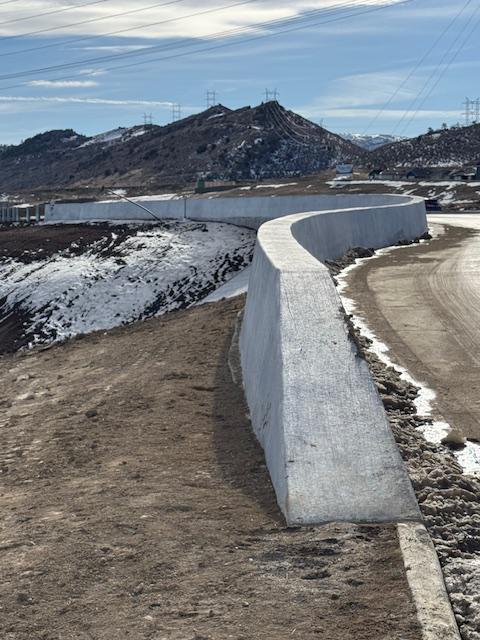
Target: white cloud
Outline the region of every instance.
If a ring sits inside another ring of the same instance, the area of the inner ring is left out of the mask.
[[[166,101],[134,100],[119,100],[99,98],[94,97],[90,98],[75,97],[67,96],[0,96],[0,103],[7,104],[11,104],[18,103],[22,104],[35,103],[80,104],[118,106],[144,106],[170,109],[172,106],[172,102]],[[183,111],[189,112],[193,109],[186,107],[182,107]]]
[[[107,73],[105,70],[98,68],[83,68],[85,69],[80,69],[78,73],[79,75],[92,76],[98,76],[103,75]]]
[[[97,51],[109,53],[122,53],[132,51],[140,50],[145,48],[149,45],[101,45],[97,46],[89,46],[81,47],[81,50],[86,51]]]
[[[85,88],[94,87],[98,86],[98,82],[91,80],[48,80],[34,80],[28,83],[31,86],[37,87],[58,88]]]
[[[422,82],[422,78],[417,77],[409,82],[409,86],[399,89],[407,73],[403,71],[391,71],[373,72],[341,77],[332,82],[324,95],[315,99],[309,104],[301,108],[302,112],[308,112],[316,116],[321,115],[328,109],[352,108],[384,105],[397,90],[396,101],[408,100],[416,96]]]
[[[0,36],[18,35],[47,29],[58,35],[97,35],[128,28],[128,36],[148,38],[171,37],[204,37],[216,32],[241,27],[250,27],[255,30],[255,23],[299,16],[308,11],[322,9],[330,10],[340,4],[339,0],[300,0],[293,5],[290,0],[257,0],[240,4],[222,9],[227,4],[221,0],[203,0],[200,6],[196,0],[180,0],[176,5],[169,3],[143,11],[136,11],[130,0],[119,0],[80,7],[64,12],[39,17],[34,20],[18,21],[19,19],[45,12],[53,11],[59,8],[56,0],[30,0],[17,4],[0,6]],[[401,3],[403,0],[354,0],[356,7],[361,8]],[[185,16],[211,9],[220,10],[189,18]],[[97,19],[95,22],[78,23]],[[235,0],[231,0],[230,5],[236,4]],[[125,13],[130,12],[122,16],[116,14]]]
[[[358,108],[329,109],[322,111],[321,115],[329,119],[338,118],[372,118],[378,114],[378,109]],[[410,113],[409,118],[414,115],[414,119],[446,118],[447,119],[460,119],[462,115],[462,110],[453,110],[431,109],[429,110],[420,110],[414,114]],[[404,116],[406,110],[398,109],[389,109],[382,112],[382,119],[394,120],[398,120]],[[307,117],[317,117],[303,113],[301,113]]]

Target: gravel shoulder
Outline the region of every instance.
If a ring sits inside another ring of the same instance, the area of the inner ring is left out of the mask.
[[[227,363],[233,330],[243,297],[179,312],[41,350],[0,357],[0,381],[3,391],[0,407],[1,534],[0,637],[6,640],[111,640],[115,639],[222,640],[281,639],[364,640],[416,640],[421,637],[394,526],[366,526],[334,524],[308,529],[287,528],[278,510],[261,451],[251,432],[241,389],[232,383]]]

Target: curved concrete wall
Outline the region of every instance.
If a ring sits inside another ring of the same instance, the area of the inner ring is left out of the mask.
[[[265,222],[286,215],[310,211],[336,210],[357,207],[366,207],[405,202],[411,203],[411,199],[406,196],[372,195],[310,195],[304,196],[235,197],[190,198],[184,199],[139,201],[158,217],[166,219],[180,219],[187,218],[192,220],[226,222],[257,229]],[[123,201],[109,201],[105,202],[73,203],[46,205],[45,222],[49,223],[62,222],[107,221],[152,221],[152,216],[131,202]]]
[[[320,261],[338,257],[352,246],[380,247],[422,235],[427,227],[423,200],[403,198],[387,205],[358,209],[291,215],[265,224],[259,229],[240,341],[245,389],[254,429],[263,447],[279,503],[289,523],[305,524],[332,521],[396,521],[421,519],[415,496],[392,434],[380,399],[365,361],[358,356],[355,345],[350,339],[342,305],[328,270]]]
[[[329,273],[321,261],[340,257],[347,249],[356,246],[378,248],[421,236],[427,228],[424,200],[407,196],[373,195],[318,196],[314,195],[163,200],[142,202],[159,217],[231,223],[259,229],[240,341],[245,389],[254,429],[263,447],[279,503],[289,523],[318,523],[330,521],[396,521],[421,519],[415,497],[366,363],[359,357],[349,336],[342,305]],[[79,204],[58,204],[46,210],[46,222],[152,220],[150,215],[127,201]]]

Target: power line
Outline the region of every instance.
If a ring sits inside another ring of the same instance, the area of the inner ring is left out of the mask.
[[[94,23],[108,19],[119,17],[155,8],[177,4],[187,0],[169,0],[171,1],[159,4],[151,5],[147,7],[133,10],[126,11],[97,18],[94,18],[73,23],[26,33],[0,37],[0,41],[7,40],[16,39],[44,33],[48,33],[67,28],[79,26],[86,24]],[[140,28],[144,28],[165,23],[164,21],[160,21],[138,27],[129,28],[96,36],[89,36],[88,40],[96,37],[102,37],[123,33]],[[356,3],[350,1],[344,4],[348,6]],[[323,9],[322,11],[328,11],[331,9]],[[360,1],[360,5],[364,4]],[[343,5],[339,5],[340,9]]]
[[[79,42],[95,40],[111,36],[117,35],[161,25],[165,23],[163,19],[162,21],[152,22],[145,24],[113,31],[91,36],[87,36],[55,42],[29,48],[0,53],[0,57],[10,56],[61,46],[65,44],[71,45]],[[349,2],[344,2],[329,8],[321,10],[322,12],[329,13],[350,8],[363,5],[363,1],[359,3],[349,0]],[[0,41],[4,39],[13,38],[18,38],[34,34],[20,34],[13,36],[0,37]],[[158,6],[166,6],[187,1],[185,0],[174,0]],[[55,28],[58,29],[75,26],[82,23],[73,24]],[[241,30],[250,31],[251,26],[236,28]],[[279,21],[280,22],[286,20],[284,17],[271,22]],[[125,14],[115,14],[116,17]],[[51,29],[41,31],[46,33]],[[93,23],[100,19],[93,19]]]
[[[0,41],[10,40],[42,34],[69,28],[98,22],[114,18],[150,10],[151,9],[181,3],[187,0],[171,0],[168,2],[158,3],[141,8],[134,9],[104,16],[88,19],[65,25],[61,25],[38,30],[25,33],[8,36],[4,36],[0,37]]]
[[[214,90],[208,90],[206,93],[206,101],[207,109],[208,109],[217,105],[218,104],[217,99],[217,92]]]
[[[311,21],[312,13],[318,14],[325,13],[325,10],[316,10],[300,16],[263,22],[207,36],[206,40],[214,40],[229,36],[234,36],[246,31],[250,31],[254,27],[272,27],[281,24],[290,25],[288,24],[307,21],[306,25],[300,24],[271,33],[263,33],[238,41],[225,43],[197,49],[192,53],[199,53],[216,50],[225,47],[240,44],[295,31],[313,26],[322,25],[381,10],[389,7],[403,5],[411,2],[414,0],[404,0],[400,2],[391,2],[387,5],[383,5],[336,17],[329,20]],[[141,50],[97,58],[85,59],[79,62],[75,62],[10,74],[0,78],[7,79],[72,68],[90,63],[102,62],[116,59],[141,55],[148,55],[153,51],[164,50],[172,47],[172,45],[160,45]],[[169,60],[187,56],[192,52],[184,52],[158,58],[152,58],[148,60],[104,68],[105,71],[124,69],[160,60]],[[196,45],[196,43],[173,45],[173,48],[185,48]],[[0,91],[23,86],[28,83],[0,88]],[[58,79],[71,78],[72,74]],[[353,3],[348,3],[352,6],[359,6]]]
[[[276,101],[279,96],[279,92],[275,89],[273,90],[265,89],[264,95],[265,97],[265,103],[271,102],[272,101]]]
[[[22,71],[0,76],[0,79],[8,79],[12,77],[19,77],[43,73],[47,70],[58,70],[91,64],[97,62],[102,62],[130,56],[146,54],[148,50],[157,49],[156,45],[142,50],[91,58],[87,58],[77,62],[65,63],[58,65]],[[241,0],[237,2],[217,8],[209,9],[182,16],[175,18],[170,18],[162,21],[156,24],[166,24],[183,20],[201,15],[212,13],[232,8],[238,6],[256,2],[259,0]],[[174,0],[176,2],[185,0]],[[173,4],[171,2],[166,4]]]
[[[465,108],[465,112],[464,114],[466,127],[480,122],[480,97],[473,100],[467,97],[463,104]]]
[[[62,9],[58,9],[28,16],[22,17],[0,22],[0,26],[19,22],[26,21],[37,18],[50,15],[54,15],[62,13],[76,9],[89,6],[111,1],[112,0],[95,0],[83,4],[71,5]]]
[[[473,0],[467,0],[458,13],[451,19],[446,27],[437,38],[425,54],[421,58],[410,72],[395,90],[387,101],[372,119],[362,133],[364,136],[378,120],[380,117],[391,104],[413,76],[447,34],[448,32],[465,11]]]
[[[457,50],[441,71],[436,80],[419,104],[406,124],[401,131],[400,135],[404,134],[424,105],[450,68],[453,63],[464,48],[480,23],[478,19],[471,30],[467,34]],[[416,101],[422,94],[441,67],[452,52],[457,43],[465,32],[467,31],[473,20],[480,10],[480,4],[471,15],[466,24],[457,36],[452,44],[442,58],[440,62],[434,70],[415,100]],[[394,132],[405,118],[403,117],[394,130]],[[403,115],[410,113],[411,109]]]

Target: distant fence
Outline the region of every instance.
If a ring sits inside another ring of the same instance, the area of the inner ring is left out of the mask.
[[[45,218],[45,205],[41,204],[32,206],[11,206],[3,204],[0,207],[0,224],[31,224],[43,222]]]

